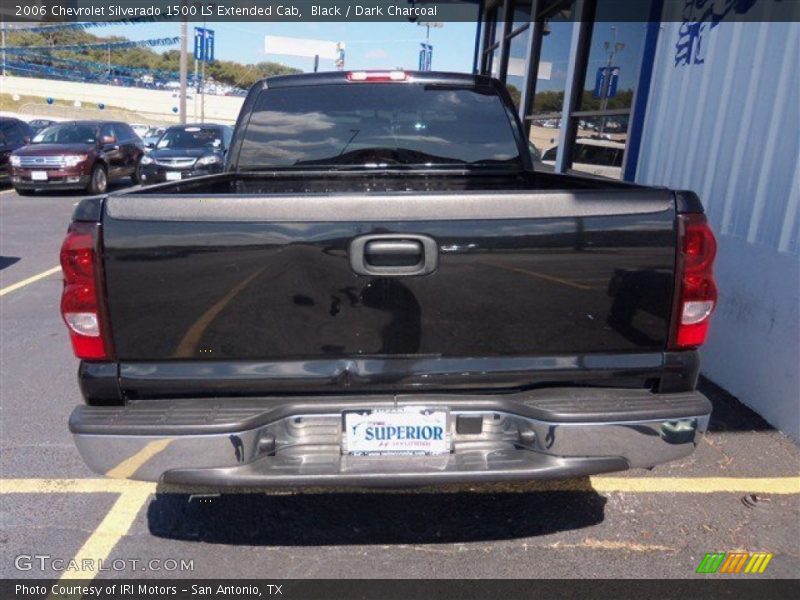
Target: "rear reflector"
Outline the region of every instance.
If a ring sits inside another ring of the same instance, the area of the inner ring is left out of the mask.
[[[100,338],[100,333],[98,320],[96,312],[66,312],[64,316],[65,321],[71,330],[83,336],[95,337]]]
[[[717,291],[713,274],[713,264],[716,253],[716,241],[704,214],[686,214],[678,216],[678,244],[679,248],[676,275],[676,298],[670,347],[676,349],[696,348],[705,342],[712,313],[717,303]]]
[[[95,223],[71,223],[61,249],[60,258],[64,280],[61,302],[61,314],[68,328],[74,352],[78,358],[89,360],[106,360],[111,358],[110,343],[108,328],[104,325],[103,294],[99,249],[100,225]]]
[[[711,314],[714,308],[714,301],[688,301],[683,303],[683,308],[682,312],[681,323],[685,325],[691,325],[699,323],[707,319]]]
[[[387,82],[406,81],[408,78],[408,74],[404,71],[355,71],[347,73],[347,80],[353,82]]]

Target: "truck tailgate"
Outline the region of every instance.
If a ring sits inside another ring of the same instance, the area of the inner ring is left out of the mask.
[[[119,361],[340,360],[344,358],[393,357],[405,358],[527,356],[664,351],[669,329],[676,243],[674,198],[669,191],[637,189],[611,191],[436,193],[234,196],[124,195],[107,199],[103,221],[104,263],[114,346]],[[416,259],[434,262],[431,273],[402,274]],[[366,261],[368,272],[357,273],[359,260]]]

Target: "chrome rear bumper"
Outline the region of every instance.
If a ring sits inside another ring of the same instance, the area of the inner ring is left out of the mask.
[[[442,483],[572,477],[650,466],[685,457],[693,452],[699,434],[706,430],[711,410],[710,402],[698,392],[659,395],[641,391],[570,388],[501,396],[430,395],[364,398],[137,401],[122,407],[77,407],[69,422],[80,454],[91,469],[107,476],[176,483],[218,486],[288,486],[319,485],[398,486]],[[404,406],[446,407],[450,413],[451,452],[447,455],[424,457],[393,456],[372,457],[350,456],[342,452],[342,410]],[[473,428],[480,419],[480,432],[465,433]],[[472,428],[458,425],[470,418]]]

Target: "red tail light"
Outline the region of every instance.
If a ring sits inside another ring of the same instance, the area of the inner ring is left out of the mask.
[[[676,275],[676,299],[673,314],[673,330],[670,346],[675,349],[694,348],[704,344],[707,334],[711,315],[717,304],[717,290],[713,275],[713,263],[716,253],[716,241],[704,214],[686,214],[678,216],[678,242],[679,248]]]
[[[93,360],[106,360],[112,357],[111,347],[103,301],[103,286],[99,251],[100,225],[95,223],[83,223],[77,222],[71,224],[61,248],[60,259],[64,280],[61,302],[61,314],[68,328],[75,355],[80,359]]]
[[[405,81],[409,79],[408,74],[404,71],[396,70],[394,71],[358,71],[348,72],[346,76],[348,81],[355,82],[390,82]]]

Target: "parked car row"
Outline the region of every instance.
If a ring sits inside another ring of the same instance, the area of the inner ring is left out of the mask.
[[[30,125],[18,119],[5,117],[0,117],[0,182],[4,183],[8,180],[9,174],[8,165],[11,154],[16,150],[30,143],[35,133]]]
[[[29,124],[14,118],[0,117],[0,178],[9,180],[19,195],[30,195],[40,190],[83,190],[92,195],[105,193],[110,183],[128,178],[133,184],[168,181],[221,172],[232,135],[232,129],[224,125],[211,124],[152,127],[137,133],[132,126],[120,121],[102,121],[92,120],[51,122],[37,131]]]
[[[18,194],[29,195],[40,189],[76,189],[85,190],[90,194],[100,194],[105,192],[109,182],[125,177],[130,177],[137,183],[138,161],[144,153],[142,141],[127,124],[116,121],[67,121],[52,125],[35,134],[30,143],[12,152],[9,161],[11,182]]]

